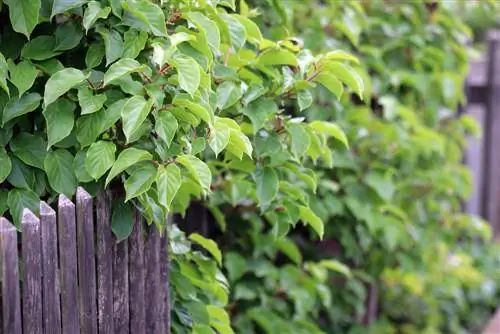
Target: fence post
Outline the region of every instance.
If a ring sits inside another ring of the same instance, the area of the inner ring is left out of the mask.
[[[79,187],[76,195],[77,229],[78,257],[79,292],[80,320],[82,333],[97,334],[97,312],[96,299],[97,299],[95,258],[94,231],[93,206],[93,202],[92,198],[83,188]]]
[[[97,197],[96,214],[97,244],[97,264],[98,304],[98,328],[100,334],[110,334],[114,333],[113,313],[113,286],[112,267],[113,243],[110,225],[110,200],[108,192],[103,192]]]
[[[59,264],[57,247],[58,243],[57,232],[57,220],[55,211],[48,205],[44,202],[40,202],[40,209],[41,231],[41,241],[43,270],[42,283],[44,326],[45,333],[61,334],[61,328],[60,291],[59,271],[58,265]]]
[[[129,298],[134,301],[130,305],[130,333],[145,333],[146,320],[145,319],[146,315],[145,310],[146,305],[145,300],[145,282],[144,278],[145,274],[144,267],[144,244],[142,223],[142,218],[138,210],[136,213],[136,218],[131,236],[129,238]]]
[[[80,326],[78,304],[78,288],[77,265],[76,228],[75,206],[65,195],[60,195],[58,205],[59,250],[60,258],[61,288],[61,301],[62,333],[80,333]]]
[[[499,196],[500,194],[500,150],[497,148],[500,143],[500,38],[500,31],[495,30],[488,32],[487,76],[487,97],[484,127],[483,163],[482,194],[481,212],[484,217],[490,221],[494,235],[498,235],[500,226],[499,222],[500,206]]]
[[[2,261],[1,265],[2,273],[2,294],[3,300],[2,307],[3,333],[9,333],[17,334],[22,332],[19,278],[18,248],[17,247],[17,231],[15,227],[4,218],[0,217],[0,254]]]
[[[23,212],[21,225],[22,229],[22,247],[23,273],[23,292],[22,296],[23,306],[23,329],[24,333],[42,333],[43,329],[42,312],[42,264],[41,247],[40,220],[30,211],[24,208]]]

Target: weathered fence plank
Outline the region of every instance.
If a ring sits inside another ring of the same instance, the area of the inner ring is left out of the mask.
[[[22,296],[23,306],[23,329],[24,333],[42,333],[43,329],[42,312],[42,267],[41,246],[40,221],[31,211],[24,209],[22,217],[21,227],[22,231],[22,249],[23,273],[23,292]]]
[[[16,228],[9,222],[5,219],[0,217],[0,249],[2,276],[2,307],[3,333],[8,333],[17,334],[22,332],[21,315],[21,304],[19,284],[19,266],[18,259],[17,236]]]
[[[42,291],[43,299],[42,306],[43,310],[44,328],[45,333],[61,334],[61,321],[60,300],[59,296],[60,290],[58,263],[58,254],[57,247],[58,243],[57,232],[57,220],[55,211],[49,206],[45,202],[41,202],[40,207],[41,233],[42,265],[43,269],[42,282]]]
[[[114,312],[114,327],[115,333],[125,334],[129,334],[129,288],[128,265],[128,244],[126,240],[114,244],[114,250],[113,276]]]
[[[97,334],[96,278],[95,259],[94,230],[93,207],[93,202],[92,198],[83,188],[79,187],[77,191],[76,198],[77,225],[78,255],[79,290],[80,312],[80,321],[82,333]]]
[[[151,226],[148,237],[146,241],[144,255],[146,263],[146,290],[145,292],[148,303],[148,311],[146,315],[146,319],[147,333],[153,334],[156,333],[164,333],[165,329],[162,326],[162,314],[161,303],[163,302],[163,298],[160,283],[160,234],[155,226]]]
[[[114,333],[113,312],[113,281],[112,277],[113,251],[113,240],[110,225],[110,199],[108,193],[104,192],[97,197],[96,217],[97,239],[97,248],[98,304],[98,326],[100,334],[109,334]]]
[[[144,244],[142,224],[142,218],[139,212],[136,212],[136,217],[134,227],[131,235],[129,238],[129,300],[134,301],[129,305],[130,309],[130,332],[136,334],[141,334],[145,333],[146,324],[145,295],[145,285],[144,278],[145,274],[144,269]]]
[[[58,206],[59,249],[60,259],[61,289],[61,306],[62,332],[66,334],[80,333],[80,327],[78,307],[78,287],[77,264],[76,229],[75,205],[64,195],[60,195]]]
[[[162,302],[161,309],[163,328],[165,329],[165,333],[170,334],[170,300],[169,277],[169,264],[168,239],[168,225],[170,225],[172,221],[172,217],[170,214],[167,219],[167,226],[161,239],[160,243],[160,290],[162,294]]]

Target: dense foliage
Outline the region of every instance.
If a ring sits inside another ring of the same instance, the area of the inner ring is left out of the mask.
[[[369,292],[378,290],[379,320],[373,324],[373,333],[465,332],[481,325],[500,299],[499,251],[480,242],[490,238],[488,226],[478,218],[461,214],[461,203],[471,190],[470,174],[460,163],[468,134],[479,132],[470,116],[457,117],[455,110],[465,99],[462,89],[468,62],[465,43],[471,34],[452,9],[438,3],[383,1],[161,0],[5,0],[1,8],[0,61],[0,215],[9,215],[17,223],[23,206],[37,213],[39,200],[53,201],[60,193],[71,197],[79,184],[93,194],[110,187],[119,199],[113,211],[113,229],[118,240],[127,237],[131,230],[134,206],[142,212],[148,224],[164,230],[168,213],[184,215],[194,200],[206,207],[216,223],[212,235],[197,233],[185,236],[183,224],[170,226],[173,332],[178,333],[305,333],[367,332],[362,326]]]

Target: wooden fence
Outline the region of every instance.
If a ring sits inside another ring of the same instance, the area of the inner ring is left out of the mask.
[[[464,112],[468,113],[476,118],[483,130],[483,135],[480,141],[471,141],[471,145],[465,157],[465,162],[471,169],[474,175],[475,187],[473,195],[466,206],[466,210],[470,213],[479,215],[488,220],[496,237],[500,237],[500,30],[489,31],[487,38],[487,53],[479,60],[471,62],[466,88],[468,100],[468,105],[463,108]]]
[[[170,322],[169,311],[168,245],[166,235],[161,235],[153,226],[146,237],[140,214],[136,212],[134,229],[129,239],[117,243],[112,234],[110,196],[105,193],[98,196],[94,204],[93,198],[80,187],[76,195],[76,206],[65,196],[61,195],[57,204],[57,213],[45,203],[41,202],[39,218],[27,209],[23,211],[19,244],[17,228],[4,218],[0,218],[1,297],[1,311],[0,324],[1,332],[7,334],[33,334],[37,333],[58,334],[111,334],[169,333]]]

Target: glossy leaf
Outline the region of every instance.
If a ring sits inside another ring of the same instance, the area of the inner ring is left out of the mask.
[[[222,265],[222,254],[219,248],[216,243],[212,240],[208,239],[197,233],[194,233],[189,236],[189,239],[195,242],[201,246],[211,254],[216,260],[219,265]]]
[[[41,8],[41,4],[40,0],[4,0],[4,2],[9,8],[9,15],[14,31],[15,31],[24,35],[29,39],[32,32],[34,28],[38,23],[39,19],[39,13]]]
[[[121,116],[123,124],[123,130],[128,142],[130,140],[135,131],[137,131],[143,123],[151,110],[152,104],[152,100],[146,101],[142,96],[133,96],[124,104],[121,112]]]
[[[85,81],[89,76],[89,74],[85,75],[82,71],[72,68],[66,68],[59,71],[50,77],[45,86],[44,99],[44,105],[45,107],[52,103],[71,89]]]
[[[113,165],[115,162],[116,145],[111,142],[105,141],[98,141],[91,145],[88,150],[86,156],[85,163],[85,167],[89,175],[95,180],[97,180],[103,176]]]
[[[126,193],[126,202],[144,193],[150,189],[152,185],[156,178],[157,169],[152,162],[145,161],[137,166],[133,171],[131,175],[125,180],[124,186]]]
[[[47,126],[48,148],[59,142],[68,136],[71,132],[74,126],[74,113],[76,106],[74,103],[67,99],[58,99],[53,103],[46,107],[43,113]]]
[[[159,167],[156,178],[156,182],[158,193],[158,199],[161,205],[169,212],[171,203],[180,187],[182,182],[180,169],[174,164],[167,164],[169,165]]]
[[[149,152],[135,148],[131,147],[124,150],[120,153],[109,173],[104,184],[108,185],[111,180],[124,171],[128,168],[132,166],[141,161],[147,160],[151,160],[152,156]]]
[[[70,197],[76,192],[77,184],[77,180],[73,168],[73,163],[74,157],[67,150],[59,149],[58,150],[49,152],[46,157],[44,163],[44,169],[47,175],[50,186],[57,192]]]

